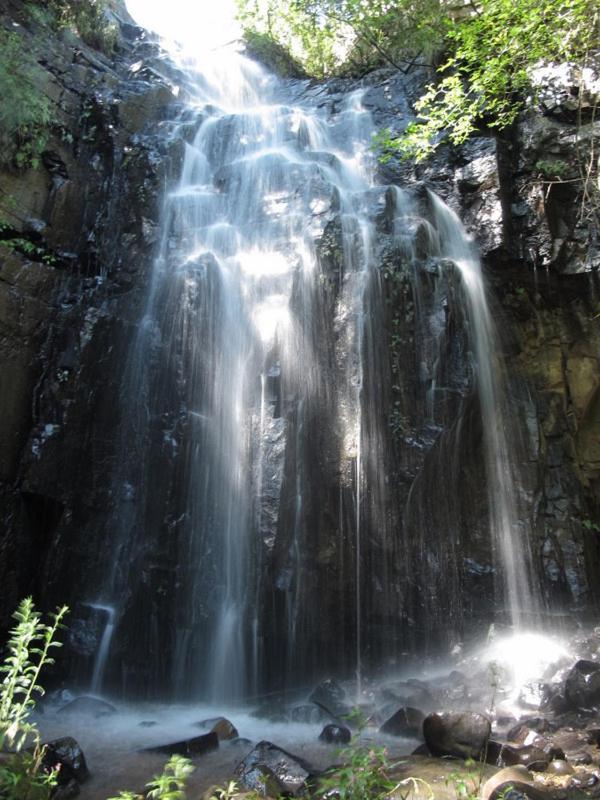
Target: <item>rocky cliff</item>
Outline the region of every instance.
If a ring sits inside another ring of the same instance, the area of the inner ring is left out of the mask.
[[[1,574],[3,627],[21,595],[58,598],[90,556],[90,532],[109,501],[109,475],[113,466],[115,433],[118,429],[119,383],[132,326],[139,322],[140,304],[154,251],[162,193],[180,153],[170,150],[169,131],[180,110],[170,68],[157,46],[119,7],[112,17],[120,29],[115,52],[110,58],[91,48],[68,30],[56,31],[27,14],[21,2],[3,4],[0,23],[20,39],[23,49],[32,54],[41,68],[36,74],[37,88],[51,101],[52,133],[38,168],[7,168],[0,173],[0,211],[2,222],[0,257],[0,356],[2,363],[0,454],[0,491],[2,498]]]

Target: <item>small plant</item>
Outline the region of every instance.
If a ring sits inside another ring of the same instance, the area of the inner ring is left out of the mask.
[[[47,143],[53,121],[50,102],[40,87],[43,83],[41,69],[33,57],[24,49],[22,40],[17,34],[0,29],[0,92],[2,99],[0,106],[0,165],[22,168],[39,166],[41,154]]]
[[[594,522],[590,519],[586,518],[581,520],[581,524],[585,531],[591,532],[600,533],[600,524]]]
[[[142,795],[128,791],[121,791],[118,796],[108,799],[111,800],[138,800],[144,796],[153,800],[184,800],[186,780],[194,772],[195,768],[189,759],[183,756],[175,754],[171,756],[160,775],[156,776],[145,785],[149,790]]]
[[[553,161],[541,159],[536,162],[534,167],[537,172],[542,178],[559,182],[565,179],[569,172],[569,164],[563,160],[557,159]]]
[[[223,787],[215,787],[211,796],[209,800],[229,800],[236,795],[239,791],[239,787],[235,781],[229,781],[227,785]]]
[[[476,762],[471,759],[467,759],[464,764],[468,771],[466,773],[457,771],[451,772],[446,783],[453,786],[457,800],[478,800],[481,781],[480,776],[475,770]]]
[[[336,770],[322,781],[319,794],[324,797],[334,794],[341,800],[364,800],[364,798],[383,798],[390,794],[395,785],[388,773],[390,766],[385,748],[379,747],[364,748],[355,741],[343,751],[344,765]]]
[[[20,604],[13,616],[17,623],[11,631],[7,646],[8,654],[0,668],[3,677],[0,686],[0,749],[12,748],[13,754],[0,766],[0,796],[13,800],[47,800],[56,784],[56,771],[48,771],[43,766],[44,749],[36,726],[28,720],[35,705],[36,697],[45,694],[39,683],[40,673],[44,667],[53,663],[51,649],[61,646],[55,637],[68,610],[65,605],[54,613],[50,625],[42,622],[41,616],[35,609],[31,598],[26,598]],[[21,752],[26,744],[30,745],[27,751]]]

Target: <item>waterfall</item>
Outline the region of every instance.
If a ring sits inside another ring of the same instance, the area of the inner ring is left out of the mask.
[[[511,623],[515,630],[522,628],[525,621],[531,623],[537,610],[532,584],[532,561],[526,520],[519,505],[514,449],[511,434],[514,412],[509,408],[507,400],[508,386],[503,376],[505,369],[500,357],[499,338],[490,310],[479,258],[458,217],[439,197],[430,192],[434,223],[439,234],[441,255],[452,260],[460,272],[463,288],[467,302],[470,339],[474,357],[477,389],[483,426],[483,441],[491,534],[502,576],[504,600],[508,609]]]
[[[90,691],[97,694],[102,688],[102,683],[107,659],[110,651],[110,647],[115,625],[114,626],[115,613],[113,607],[89,602],[88,607],[106,612],[106,623],[99,644],[94,663]]]
[[[147,694],[235,703],[262,691],[304,684],[326,674],[355,674],[358,697],[368,670],[390,665],[407,646],[403,637],[418,623],[408,597],[412,590],[424,615],[437,597],[422,599],[416,581],[437,557],[436,545],[408,542],[396,485],[397,455],[389,424],[393,378],[389,361],[389,298],[380,260],[391,244],[398,262],[410,261],[417,317],[414,348],[425,396],[418,413],[423,436],[405,438],[414,461],[436,447],[443,435],[434,400],[443,374],[447,311],[441,292],[419,295],[417,237],[422,236],[428,256],[453,260],[462,275],[483,421],[490,524],[514,624],[533,609],[527,556],[517,511],[503,385],[495,362],[496,339],[477,258],[453,213],[435,196],[426,212],[406,191],[374,184],[375,165],[370,143],[375,127],[362,88],[331,97],[329,88],[300,81],[282,82],[236,52],[226,49],[181,61],[190,99],[179,120],[165,129],[184,155],[179,174],[165,193],[160,241],[124,367],[118,460],[104,562],[98,566],[97,596],[115,610],[101,643],[93,681],[99,688],[106,665],[121,671],[121,689],[126,693],[141,685]],[[455,570],[442,603],[458,608],[461,589]],[[441,479],[432,489],[435,504],[444,487]]]

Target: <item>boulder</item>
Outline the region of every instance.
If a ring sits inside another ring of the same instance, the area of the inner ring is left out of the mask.
[[[242,786],[250,791],[256,791],[263,795],[279,796],[281,794],[296,796],[307,790],[307,783],[312,771],[311,767],[301,759],[267,741],[262,741],[244,758],[236,768],[234,773],[236,778]]]
[[[491,724],[489,719],[483,715],[476,712],[445,712],[440,714],[434,713],[426,717],[423,723],[423,734],[427,745],[432,755],[441,757],[446,756],[479,759],[483,753],[491,734]]]
[[[559,776],[562,776],[574,774],[575,770],[566,760],[562,759],[553,759],[548,765],[546,771],[551,774]]]
[[[351,740],[351,731],[347,728],[343,726],[332,724],[328,724],[323,729],[319,736],[319,740],[327,743],[344,744],[348,744]]]
[[[516,747],[509,745],[502,746],[499,762],[506,766],[511,766],[522,765],[529,769],[536,771],[544,771],[550,760],[550,756],[544,752],[541,748],[531,745]]]
[[[600,702],[600,663],[586,660],[579,660],[572,668],[566,677],[565,686],[565,696],[569,703],[576,708],[591,708]]]
[[[89,773],[84,754],[76,740],[71,737],[63,737],[44,744],[43,765],[50,770],[59,767],[58,780],[60,785],[66,785],[73,779],[79,783],[83,782],[89,777]]]
[[[348,715],[351,709],[346,702],[346,695],[345,691],[338,682],[332,679],[325,679],[315,688],[309,697],[309,701],[322,708],[332,716],[338,718]]]
[[[79,714],[98,718],[115,714],[117,710],[113,705],[105,701],[89,696],[80,696],[59,709],[58,713],[63,714]]]
[[[177,754],[187,756],[198,756],[215,750],[219,748],[219,738],[216,732],[213,731],[200,736],[163,745],[144,748],[144,752],[164,753],[170,755]]]
[[[401,708],[388,719],[380,728],[380,732],[395,736],[402,736],[406,737],[413,736],[419,736],[422,731],[423,723],[425,719],[425,714],[418,709],[409,706]]]
[[[223,717],[219,717],[217,718],[211,718],[195,723],[195,726],[207,731],[216,733],[220,742],[221,741],[234,739],[239,737],[238,732],[234,725],[227,719]]]

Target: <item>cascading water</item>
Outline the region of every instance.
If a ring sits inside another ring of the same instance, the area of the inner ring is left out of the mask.
[[[375,186],[370,143],[375,124],[363,106],[364,89],[329,102],[325,89],[300,82],[284,84],[235,52],[219,51],[181,64],[192,100],[170,135],[183,149],[181,175],[165,196],[161,244],[149,282],[141,322],[130,347],[122,390],[120,466],[115,481],[114,530],[94,596],[114,610],[114,637],[101,644],[102,666],[120,677],[124,692],[142,683],[147,694],[235,703],[262,691],[302,685],[326,673],[355,674],[359,694],[364,671],[393,661],[405,648],[403,628],[416,625],[401,577],[403,568],[421,607],[428,611],[410,566],[435,560],[435,543],[408,558],[410,524],[402,535],[396,489],[389,484],[395,465],[389,426],[391,382],[388,348],[386,289],[379,263],[384,241],[403,242],[402,257],[416,263],[415,229],[420,228],[428,255],[454,260],[463,275],[483,420],[491,525],[503,569],[513,621],[533,608],[525,560],[515,558],[518,527],[501,396],[503,388],[492,365],[495,339],[477,260],[455,216],[434,197],[432,225],[424,219],[417,202],[399,189]],[[425,436],[416,449],[431,448],[441,430],[434,404],[444,367],[441,343],[448,310],[437,293],[426,301],[415,287],[416,310],[434,330],[433,343],[414,337],[427,394],[419,415]],[[462,590],[453,577],[443,601],[453,604]]]
[[[442,255],[453,260],[460,272],[463,289],[467,299],[471,346],[474,352],[474,364],[483,428],[484,455],[486,468],[490,526],[493,544],[497,551],[502,574],[504,599],[508,608],[511,624],[517,631],[526,622],[533,623],[538,608],[532,588],[532,563],[528,532],[523,512],[519,507],[517,485],[515,477],[514,450],[511,444],[511,412],[507,406],[507,386],[503,378],[504,367],[499,358],[498,336],[489,307],[479,258],[456,214],[434,194],[430,193],[434,223],[439,234]]]

